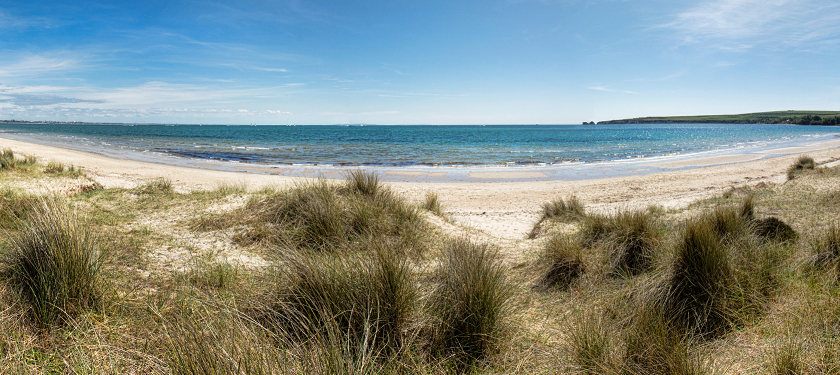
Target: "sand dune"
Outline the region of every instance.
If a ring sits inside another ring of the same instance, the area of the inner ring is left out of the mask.
[[[483,182],[484,175],[476,176],[475,182],[390,182],[394,189],[405,194],[411,199],[421,200],[429,190],[438,194],[448,215],[460,223],[482,231],[490,236],[500,238],[523,238],[537,219],[541,205],[555,197],[577,196],[592,210],[609,210],[618,208],[657,205],[667,208],[684,206],[695,200],[719,194],[732,187],[759,184],[783,184],[786,180],[786,169],[798,156],[790,155],[759,159],[752,155],[726,159],[681,161],[679,166],[691,166],[726,163],[727,164],[633,176],[569,181]],[[162,177],[171,180],[176,190],[183,192],[199,189],[211,189],[223,184],[245,184],[250,190],[269,185],[290,185],[305,178],[241,172],[233,172],[175,166],[113,158],[92,153],[76,151],[0,138],[0,147],[13,149],[18,154],[35,156],[43,162],[56,161],[83,167],[87,174],[105,187],[131,187]],[[836,163],[840,158],[840,149],[837,144],[818,143],[810,147],[796,148],[796,152],[809,154],[819,163]]]

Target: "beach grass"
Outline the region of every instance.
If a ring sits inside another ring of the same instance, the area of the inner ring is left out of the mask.
[[[544,221],[546,231],[532,239],[500,240],[467,229],[457,235],[425,221],[423,197],[403,197],[373,175],[353,171],[342,180],[312,180],[292,186],[250,190],[240,183],[201,192],[181,193],[164,178],[132,188],[104,188],[53,199],[11,186],[0,193],[3,260],[0,287],[0,373],[299,374],[364,374],[541,373],[614,374],[839,373],[840,345],[835,329],[840,323],[840,244],[837,195],[838,167],[800,171],[786,183],[741,187],[683,208],[596,211],[557,215]],[[14,183],[64,177],[56,166],[18,165],[0,177]],[[25,254],[57,255],[73,253],[28,268]],[[537,207],[534,218],[546,214]]]
[[[84,174],[82,170],[71,164],[66,166],[62,163],[54,161],[50,161],[44,168],[43,171],[45,174],[59,176],[67,176],[76,178],[84,176]]]
[[[534,225],[528,236],[529,239],[533,239],[546,232],[547,227],[550,227],[552,223],[558,222],[563,223],[578,221],[585,217],[585,205],[575,196],[571,196],[567,198],[557,198],[549,202],[543,204],[542,209],[542,213],[539,220]]]
[[[432,192],[427,192],[424,200],[421,206],[424,210],[428,211],[438,216],[443,217],[444,215],[442,208],[442,205],[440,199],[436,193]]]
[[[788,169],[788,173],[787,175],[789,180],[795,178],[797,174],[799,174],[804,171],[810,170],[814,170],[816,168],[816,164],[813,158],[809,156],[801,155]]]
[[[6,148],[0,154],[0,170],[12,170],[17,168],[34,166],[37,162],[37,159],[33,156],[27,156],[21,159],[16,157],[12,149]]]
[[[367,244],[372,248],[353,256],[338,256],[331,254],[306,252],[287,255],[284,260],[283,278],[278,284],[276,295],[260,315],[280,335],[286,335],[289,339],[308,341],[317,336],[319,340],[327,340],[332,334],[337,333],[353,342],[366,342],[373,350],[394,353],[402,350],[411,316],[418,305],[414,277],[404,256],[380,244]],[[369,355],[363,352],[357,355]]]
[[[615,275],[634,275],[646,271],[651,267],[654,256],[662,236],[662,229],[658,225],[653,215],[648,212],[639,210],[622,210],[613,215],[596,214],[587,216],[582,222],[580,232],[580,241],[585,248],[600,248],[608,254],[610,272]]]
[[[160,194],[165,195],[170,195],[173,193],[173,189],[171,180],[162,177],[157,179],[153,180],[141,185],[134,189],[135,193],[139,195],[146,195],[151,196]]]
[[[544,246],[544,252],[540,262],[544,264],[545,269],[535,285],[538,288],[543,290],[560,289],[566,289],[573,282],[585,272],[585,266],[582,259],[582,248],[578,240],[562,234],[555,234],[548,239]]]
[[[342,185],[320,179],[301,183],[287,190],[271,191],[253,196],[244,207],[236,212],[201,218],[194,224],[196,228],[214,229],[240,225],[248,227],[237,236],[243,244],[266,243],[281,246],[293,246],[322,251],[341,251],[352,247],[354,243],[375,238],[390,241],[393,247],[415,254],[422,254],[424,247],[425,224],[417,208],[399,195],[381,184],[377,176],[363,172],[351,172]]]
[[[86,310],[97,307],[103,298],[103,283],[100,274],[105,252],[94,232],[83,222],[79,220],[66,203],[57,198],[44,197],[34,201],[19,229],[7,238],[8,246],[3,255],[4,271],[14,290],[28,301],[35,323],[42,328],[64,323]]]
[[[435,273],[439,282],[431,297],[430,314],[433,318],[430,344],[432,353],[441,356],[453,358],[459,366],[471,366],[477,361],[484,360],[498,350],[506,328],[505,321],[512,308],[510,304],[512,289],[507,279],[504,267],[498,260],[496,250],[485,244],[477,244],[464,239],[455,239],[446,248],[443,262]]]

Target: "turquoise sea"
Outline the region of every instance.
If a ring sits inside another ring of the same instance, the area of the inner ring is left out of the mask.
[[[840,134],[840,127],[738,124],[644,124],[590,125],[360,126],[329,125],[315,126],[135,125],[92,125],[16,124],[0,123],[0,137],[99,153],[123,158],[174,163],[204,161],[218,161],[286,168],[352,166],[376,168],[544,168],[555,169],[627,164],[631,161],[665,160],[733,153],[748,153],[836,139]]]

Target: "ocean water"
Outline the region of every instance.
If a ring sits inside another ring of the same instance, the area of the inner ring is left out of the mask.
[[[605,165],[637,160],[663,160],[732,153],[745,153],[834,139],[840,136],[840,127],[738,124],[675,124],[448,126],[332,126],[116,125],[72,125],[0,124],[0,136],[38,143],[101,153],[106,155],[144,160],[158,156],[165,160],[230,162],[266,166],[350,166],[392,168],[545,168],[584,164]]]

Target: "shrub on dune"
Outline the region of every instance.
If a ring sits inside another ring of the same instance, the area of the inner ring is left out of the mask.
[[[625,272],[631,274],[635,274],[645,271],[650,268],[655,250],[659,242],[659,233],[651,215],[637,211],[631,212],[625,211],[617,215],[614,220],[614,226],[607,240],[610,256],[610,268],[615,272]]]
[[[581,224],[580,232],[580,240],[582,245],[587,248],[593,247],[600,241],[604,240],[608,235],[610,233],[613,226],[612,217],[601,214],[591,214],[586,216]]]
[[[785,236],[784,226],[765,228],[760,227],[764,223],[775,223],[779,219],[748,220],[743,207],[719,207],[711,212],[689,221],[684,225],[675,248],[674,258],[663,280],[651,295],[655,301],[651,306],[658,306],[666,320],[677,326],[678,331],[702,337],[715,337],[750,321],[762,312],[778,286],[780,269],[788,253],[784,241],[779,240]]]
[[[712,213],[703,219],[707,225],[710,225],[718,238],[733,238],[745,235],[751,231],[751,217],[753,214],[752,209],[747,210],[743,207],[747,206],[743,204],[741,208],[726,206],[716,207]]]
[[[716,230],[719,236],[724,236],[735,237],[742,236],[752,233],[763,239],[778,242],[785,242],[794,241],[799,237],[794,229],[783,221],[775,217],[769,217],[761,219],[757,219],[755,213],[755,204],[752,196],[747,196],[739,207],[719,207],[715,209],[713,216]]]

